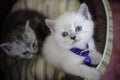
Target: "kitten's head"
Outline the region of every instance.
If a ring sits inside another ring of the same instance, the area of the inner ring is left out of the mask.
[[[67,48],[68,49],[72,47],[76,47],[81,44],[81,45],[83,44],[87,44],[88,40],[90,40],[90,38],[91,38],[93,34],[93,30],[94,26],[93,21],[92,21],[90,13],[89,13],[87,5],[83,3],[83,5],[82,3],[78,11],[76,12],[67,12],[62,15],[55,20],[52,20],[48,19],[47,18],[46,23],[50,29],[56,40],[58,44],[64,48]]]
[[[2,48],[5,52],[6,54],[14,57],[26,58],[30,58],[34,56],[33,55],[37,52],[38,47],[37,46],[37,41],[35,33],[33,31],[29,25],[29,20],[28,22],[27,20],[26,25],[22,26],[19,26],[19,30],[18,28],[14,30],[9,33],[6,39],[8,39],[7,42],[0,44],[0,48]]]

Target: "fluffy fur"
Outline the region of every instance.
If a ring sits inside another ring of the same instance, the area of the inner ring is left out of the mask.
[[[10,36],[14,39],[10,42],[5,42],[1,44],[0,43],[0,47],[4,50],[7,55],[20,57],[22,58],[29,57],[30,58],[34,55],[31,55],[37,52],[37,47],[36,47],[37,45],[37,41],[36,36],[34,32],[30,27],[29,25],[29,21],[27,21],[25,27],[24,25],[25,28],[23,32],[18,29],[18,30],[13,31],[9,33],[9,37]],[[34,49],[33,47],[33,43],[34,44],[36,48]]]
[[[82,49],[86,49],[86,45],[88,44],[91,51],[92,52],[88,55],[90,56],[92,61],[91,63],[93,64],[97,64],[99,63],[101,59],[101,55],[96,49],[93,38],[92,35],[93,37],[94,28],[94,24],[91,18],[91,16],[88,10],[88,9],[87,5],[83,3],[82,5],[81,3],[80,9],[76,12],[67,12],[62,15],[56,19],[54,20],[46,19],[46,23],[50,29],[51,31],[51,33],[46,39],[43,46],[43,53],[44,57],[48,63],[49,63],[53,66],[59,69],[61,69],[65,71],[65,72],[73,75],[80,76],[88,80],[99,80],[100,78],[99,72],[94,68],[92,67],[86,66],[88,65],[83,64],[85,57],[79,56],[71,52],[69,49],[73,47],[77,47]],[[79,26],[80,30],[78,29],[76,30],[77,26],[78,28]],[[67,32],[67,34],[64,34],[64,32]]]
[[[6,54],[13,57],[22,58],[31,58],[38,52],[42,51],[41,50],[42,45],[44,40],[46,36],[47,35],[51,32],[50,31],[46,25],[45,26],[45,21],[44,21],[46,17],[45,17],[41,14],[38,13],[38,12],[31,10],[21,10],[14,12],[10,14],[9,15],[6,20],[3,26],[2,32],[1,33],[2,35],[0,41],[1,41],[0,46],[1,49],[4,50],[5,54]],[[39,51],[38,50],[39,47]]]

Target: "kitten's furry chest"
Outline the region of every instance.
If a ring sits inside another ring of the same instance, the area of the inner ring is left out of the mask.
[[[71,51],[69,50],[71,49],[66,49],[61,47],[56,41],[53,35],[49,35],[46,39],[45,41],[42,49],[44,58],[49,62],[47,63],[49,63],[54,66],[56,67],[60,67],[59,68],[63,66],[63,63],[67,63],[70,62],[70,64],[76,64],[80,63],[78,64],[83,63],[83,58],[81,58],[81,56],[75,54]]]

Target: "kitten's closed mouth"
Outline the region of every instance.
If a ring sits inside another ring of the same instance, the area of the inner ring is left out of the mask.
[[[79,42],[81,40],[74,40],[72,44]]]

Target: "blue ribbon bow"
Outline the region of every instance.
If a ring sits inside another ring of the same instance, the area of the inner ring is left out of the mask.
[[[88,56],[90,52],[89,49],[88,45],[87,44],[87,49],[82,49],[75,47],[71,48],[70,51],[71,51],[77,55],[83,56],[87,58],[84,59],[84,64],[88,64],[87,65],[91,63],[91,60],[89,56]]]

